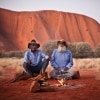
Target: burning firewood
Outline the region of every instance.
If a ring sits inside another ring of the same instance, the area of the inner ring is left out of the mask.
[[[66,80],[64,76],[67,72],[61,72],[63,71],[60,72],[57,74],[58,78],[57,80],[61,86],[65,85],[66,84]]]
[[[61,78],[63,79],[57,80],[60,84],[61,86],[66,84],[66,83],[65,79]]]

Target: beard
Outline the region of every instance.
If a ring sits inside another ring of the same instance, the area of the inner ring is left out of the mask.
[[[67,49],[66,46],[60,47],[62,46],[58,46],[58,51],[62,53],[65,52],[66,52]]]

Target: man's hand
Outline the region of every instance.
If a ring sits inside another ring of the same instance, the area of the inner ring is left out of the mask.
[[[26,62],[30,65],[31,65],[31,61],[29,60]]]
[[[65,66],[64,71],[68,71],[68,69],[70,68],[66,67]]]

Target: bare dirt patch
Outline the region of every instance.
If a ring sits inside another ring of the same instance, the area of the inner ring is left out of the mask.
[[[71,89],[61,89],[54,91],[43,92],[39,91],[35,93],[30,93],[29,89],[31,85],[32,81],[33,80],[27,79],[29,80],[24,80],[17,82],[13,83],[7,82],[12,78],[14,74],[14,70],[6,69],[6,74],[10,77],[2,78],[0,80],[0,100],[7,100],[5,99],[10,100],[47,100],[45,99],[51,100],[55,100],[53,99],[58,100],[99,100],[100,98],[100,81],[95,80],[95,76],[96,72],[93,70],[80,70],[81,78],[77,80],[68,80],[68,83],[71,84],[85,84],[85,86],[83,87]],[[56,82],[56,80],[50,80],[49,81],[51,84],[55,84]]]

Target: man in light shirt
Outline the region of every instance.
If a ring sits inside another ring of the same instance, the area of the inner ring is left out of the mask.
[[[49,59],[48,55],[47,55],[43,52],[44,51],[37,49],[41,46],[37,43],[36,42],[34,39],[33,41],[30,41],[32,42],[28,44],[28,46],[29,50],[26,51],[24,57],[23,62],[23,66],[27,73],[32,77],[35,75],[33,74],[39,74],[40,72],[44,73],[46,68],[48,65],[49,60],[47,59]]]
[[[58,48],[54,50],[51,57],[51,62],[50,60],[51,64],[51,65],[54,69],[52,74],[51,72],[51,77],[56,77],[58,72],[62,73],[65,72],[67,73],[63,75],[66,75],[64,76],[65,78],[69,77],[73,75],[73,71],[71,70],[69,69],[71,69],[73,65],[73,61],[72,54],[70,50],[68,50],[68,46],[65,40],[61,39],[63,40],[57,41],[57,44]]]

